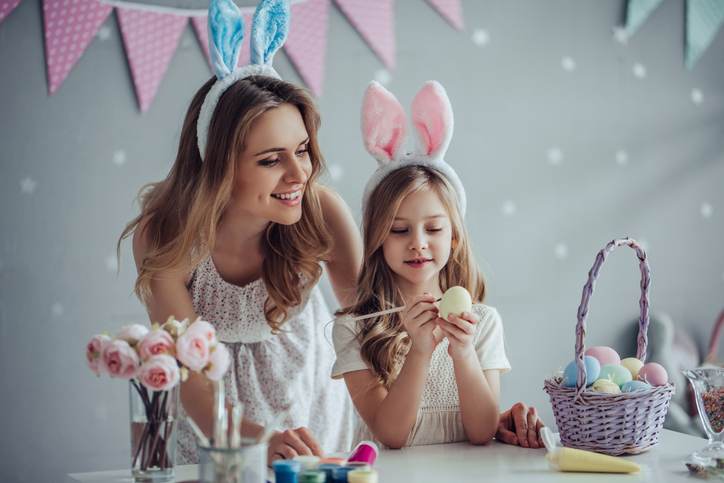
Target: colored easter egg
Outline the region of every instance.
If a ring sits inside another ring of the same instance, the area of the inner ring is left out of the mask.
[[[458,286],[448,288],[443,295],[439,305],[439,313],[441,318],[446,319],[451,314],[460,316],[459,315],[464,312],[469,312],[472,308],[472,300],[470,294],[464,287]]]
[[[602,366],[599,375],[599,379],[607,379],[613,382],[619,386],[627,382],[632,380],[632,376],[628,369],[620,365],[607,364]]]
[[[609,379],[598,379],[593,383],[592,388],[594,391],[603,393],[612,394],[620,394],[621,392],[619,385]]]
[[[598,360],[590,356],[585,356],[584,361],[586,369],[586,385],[589,385],[599,378],[600,370],[601,368]],[[564,370],[563,385],[565,387],[575,387],[577,378],[577,367],[575,359],[569,363]]]
[[[654,362],[650,362],[643,365],[638,375],[639,380],[647,382],[653,386],[659,386],[667,384],[668,380],[668,375],[664,367],[659,364]]]
[[[585,355],[591,356],[596,358],[602,366],[609,364],[613,364],[618,365],[621,361],[619,354],[613,349],[609,347],[605,346],[596,346],[588,348],[585,352]]]
[[[621,390],[623,393],[627,393],[647,390],[651,388],[651,385],[643,381],[632,380],[625,383],[621,386]]]
[[[631,374],[633,379],[637,379],[640,370],[643,366],[643,362],[636,358],[632,357],[629,357],[621,360],[621,365],[629,370]]]

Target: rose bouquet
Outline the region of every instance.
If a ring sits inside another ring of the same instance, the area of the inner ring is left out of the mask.
[[[176,437],[176,421],[178,416],[179,382],[186,380],[190,371],[201,373],[214,382],[221,380],[230,363],[230,355],[224,344],[218,341],[214,327],[206,321],[198,320],[190,324],[186,321],[178,321],[171,317],[164,325],[153,324],[150,329],[142,325],[136,324],[125,326],[113,337],[104,334],[92,336],[86,347],[86,359],[89,367],[96,375],[107,374],[111,377],[129,380],[131,420],[131,457],[133,478],[172,479],[175,455]]]

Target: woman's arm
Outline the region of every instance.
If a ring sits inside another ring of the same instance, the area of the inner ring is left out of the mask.
[[[162,272],[154,277],[150,284],[151,294],[146,301],[147,310],[151,321],[162,323],[172,316],[178,320],[196,321],[197,317],[187,287],[190,269],[181,268]],[[213,414],[214,390],[212,382],[201,374],[191,372],[187,380],[181,383],[180,399],[185,412],[199,427],[207,437],[211,437],[213,430]],[[268,462],[280,457],[292,458],[298,454],[321,454],[321,449],[311,433],[305,428],[298,428],[275,433],[269,442]],[[138,270],[147,250],[147,243],[144,230],[134,232],[133,243],[133,251]],[[257,437],[265,428],[245,418],[241,425],[241,434],[246,437]]]
[[[334,292],[341,306],[348,306],[352,304],[356,291],[356,286],[362,260],[362,242],[359,230],[346,203],[338,194],[326,187],[321,187],[319,195],[325,221],[333,239],[334,243],[329,261],[326,265]]]

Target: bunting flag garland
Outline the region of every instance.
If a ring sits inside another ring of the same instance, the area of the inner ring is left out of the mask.
[[[0,0],[0,23],[19,5],[20,1],[21,0]]]
[[[139,105],[142,112],[147,111],[155,96],[161,81],[176,50],[182,33],[188,22],[188,18],[183,16],[122,8],[117,8],[118,19]]]
[[[686,43],[685,64],[688,69],[692,69],[696,63],[715,38],[724,21],[724,0],[686,0]],[[661,4],[663,0],[628,0],[626,14],[625,32],[628,37],[636,33],[654,10]]]
[[[304,81],[315,95],[319,96],[322,92],[326,53],[329,0],[308,0],[305,2],[292,5],[291,10],[292,22],[284,50]]]
[[[462,31],[464,28],[461,0],[427,0],[430,5],[446,20],[458,31]]]
[[[56,92],[90,43],[112,10],[110,6],[100,3],[96,0],[43,0],[43,14],[45,39],[46,62],[48,81],[48,91],[51,95]]]
[[[335,0],[336,4],[375,53],[383,62],[387,68],[391,69],[395,68],[394,4],[394,0]]]

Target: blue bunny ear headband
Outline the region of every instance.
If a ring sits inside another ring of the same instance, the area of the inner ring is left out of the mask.
[[[289,30],[290,16],[289,0],[261,0],[256,9],[252,20],[250,64],[237,68],[238,61],[244,35],[243,15],[233,0],[211,0],[208,13],[209,45],[210,60],[217,80],[208,92],[202,105],[197,123],[197,140],[200,157],[204,159],[207,145],[210,122],[221,95],[234,83],[243,78],[254,75],[263,75],[280,79],[279,75],[272,67],[273,56],[285,42]]]

